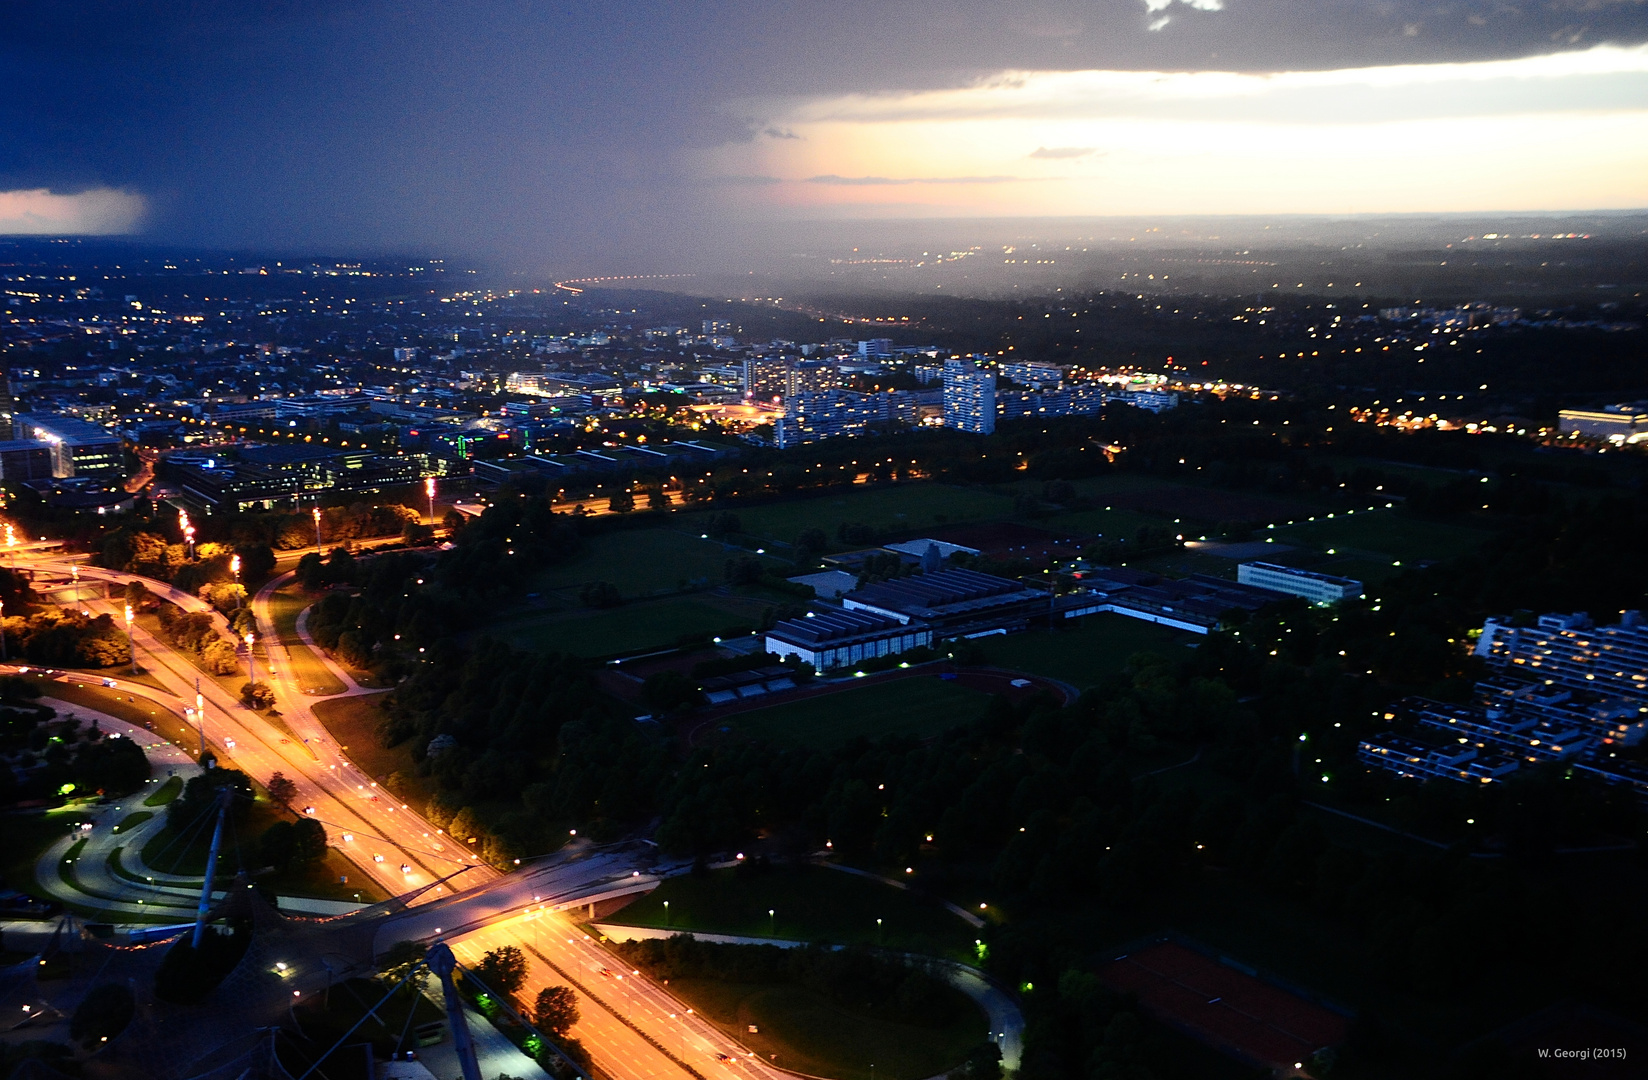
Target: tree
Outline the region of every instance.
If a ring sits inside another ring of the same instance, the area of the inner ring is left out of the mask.
[[[358,563],[352,552],[343,547],[336,547],[330,554],[326,567],[326,576],[329,583],[336,584],[354,582],[358,573]]]
[[[378,977],[392,986],[410,975],[412,987],[421,992],[425,983],[429,981],[429,969],[423,965],[423,957],[429,950],[429,946],[420,941],[397,941],[378,956]]]
[[[527,962],[523,952],[517,947],[507,945],[486,953],[474,970],[475,977],[493,992],[503,995],[513,995],[524,984],[527,973]]]
[[[829,544],[827,535],[821,528],[812,527],[802,531],[797,538],[795,547],[798,553],[804,556],[812,556],[821,553],[827,549]]]
[[[563,1038],[579,1020],[579,1010],[574,992],[569,986],[553,986],[542,989],[537,995],[534,1010],[534,1019],[541,1030]]]
[[[235,553],[241,557],[241,581],[254,583],[266,580],[273,572],[276,566],[276,558],[269,544],[249,544],[237,546]]]
[[[278,874],[284,874],[292,861],[294,843],[293,832],[293,822],[283,820],[273,823],[259,838],[257,846],[258,857],[261,864],[271,868]]]
[[[275,692],[266,682],[245,682],[240,691],[240,699],[247,707],[257,710],[264,710],[272,708],[276,703]]]
[[[327,835],[323,825],[313,818],[306,816],[292,823],[293,827],[293,839],[291,865],[296,868],[304,868],[322,861],[325,857],[327,845]]]
[[[668,494],[660,487],[654,487],[647,492],[647,504],[649,510],[668,510],[671,504]]]
[[[233,644],[227,640],[220,637],[208,643],[201,650],[202,663],[210,673],[220,675],[228,675],[238,673],[239,665],[238,654]]]
[[[80,744],[72,765],[76,784],[83,789],[102,792],[106,795],[119,796],[138,790],[150,775],[150,767],[142,748],[132,739],[116,738],[100,738]]]
[[[249,778],[242,772],[233,769],[213,768],[191,778],[185,783],[182,793],[167,807],[168,821],[174,830],[183,831],[215,809],[219,788],[233,788],[235,794],[230,804],[232,814],[237,818],[252,801],[253,794]]]
[[[271,777],[267,784],[267,788],[270,798],[276,803],[284,808],[290,808],[291,803],[298,793],[295,783],[288,778],[281,772],[277,770]]]
[[[132,992],[125,986],[115,983],[106,983],[93,988],[80,1003],[70,1019],[69,1032],[71,1038],[89,1047],[95,1043],[115,1037],[130,1023],[135,1011],[135,1001]]]
[[[298,584],[306,590],[315,591],[324,587],[327,583],[326,569],[322,556],[317,552],[308,552],[299,559],[295,572],[295,577]]]
[[[626,514],[634,510],[635,506],[634,494],[628,488],[620,488],[612,493],[609,497],[609,508],[613,513]]]
[[[305,817],[295,821],[279,821],[270,826],[259,839],[258,850],[261,861],[281,874],[304,869],[324,858],[326,849],[326,835],[323,825],[311,818]]]

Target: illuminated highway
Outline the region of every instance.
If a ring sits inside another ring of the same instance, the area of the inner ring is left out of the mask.
[[[487,950],[513,943],[528,954],[531,971],[520,1002],[529,1005],[543,986],[574,985],[582,1017],[573,1032],[614,1080],[686,1077],[682,1062],[706,1077],[737,1076],[772,1080],[789,1075],[761,1061],[650,981],[617,965],[613,955],[576,929],[570,918],[552,908],[652,887],[658,879],[641,871],[635,853],[560,854],[507,876],[485,865],[474,865],[450,883],[427,891],[416,906],[385,921],[376,941],[379,952],[397,939],[445,937],[465,965],[475,965]],[[264,783],[278,770],[297,785],[294,808],[310,807],[327,828],[330,842],[391,893],[397,895],[464,868],[468,853],[376,785],[340,751],[312,710],[316,697],[302,693],[280,648],[260,657],[258,675],[275,690],[279,720],[255,713],[141,626],[132,626],[138,664],[163,690],[122,677],[59,673],[54,678],[108,688],[131,699],[146,699],[182,715],[193,709],[197,677],[204,703],[206,739],[223,761]],[[203,603],[151,578],[80,566],[82,581],[143,582],[151,591],[191,610],[205,610]],[[39,592],[70,590],[70,565],[57,555],[34,564]],[[124,598],[84,598],[84,587],[64,600],[123,622]],[[277,641],[267,599],[284,579],[276,579],[252,601],[263,642]],[[327,976],[298,960],[292,972],[295,987]]]

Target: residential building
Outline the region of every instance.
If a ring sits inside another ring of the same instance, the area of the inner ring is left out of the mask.
[[[1629,698],[1648,697],[1648,625],[1639,611],[1626,611],[1617,625],[1597,627],[1586,613],[1541,615],[1532,626],[1514,626],[1507,620],[1487,619],[1474,651],[1494,666],[1520,669],[1549,685]]]
[[[1041,361],[1009,361],[998,364],[998,370],[1001,376],[1013,382],[1037,388],[1057,386],[1063,382],[1064,374],[1063,369],[1056,365]]]
[[[793,364],[786,373],[783,391],[784,397],[788,400],[802,393],[815,393],[839,388],[844,385],[844,377],[838,366],[826,361],[803,361]]]
[[[842,390],[798,394],[787,402],[785,415],[775,421],[774,445],[783,448],[842,436],[861,436],[891,427],[913,425],[916,420],[917,405],[914,396],[906,392],[888,392],[860,394]]]
[[[1361,596],[1363,592],[1363,584],[1356,580],[1263,562],[1239,563],[1238,570],[1238,583],[1302,597],[1316,604],[1329,604]]]
[[[1091,383],[1076,383],[1052,390],[1038,391],[998,391],[996,395],[998,421],[1024,418],[1039,419],[1078,415],[1093,415],[1101,412],[1109,396],[1101,386]]]
[[[1648,767],[1619,753],[1648,737],[1648,633],[1640,613],[1628,610],[1617,625],[1597,628],[1586,615],[1543,615],[1532,626],[1512,627],[1500,620],[1487,620],[1475,651],[1495,672],[1477,683],[1473,702],[1457,704],[1416,697],[1401,700],[1384,718],[1409,730],[1365,738],[1358,754],[1365,763],[1412,777],[1491,781],[1522,767],[1558,763],[1610,785],[1626,787],[1648,802]],[[1443,746],[1462,762],[1462,769],[1407,749],[1398,740],[1411,737]]]
[[[962,431],[980,434],[991,434],[995,429],[997,416],[996,399],[996,376],[994,371],[983,367],[970,360],[952,359],[946,363],[943,379],[944,425]]]
[[[782,356],[754,356],[743,359],[740,386],[746,396],[759,397],[776,397],[786,393],[790,371],[790,362]]]

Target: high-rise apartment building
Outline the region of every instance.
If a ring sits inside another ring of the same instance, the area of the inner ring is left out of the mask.
[[[1015,361],[1001,363],[998,369],[1002,377],[1027,386],[1035,387],[1058,386],[1064,379],[1063,369],[1056,365],[1040,361]]]
[[[778,396],[786,393],[788,377],[790,373],[790,362],[784,357],[765,356],[744,358],[742,365],[743,370],[741,388],[747,396],[763,397]]]
[[[845,379],[836,364],[824,361],[801,361],[790,367],[786,376],[784,392],[786,399],[805,393],[815,393],[843,387]]]
[[[861,394],[837,389],[796,395],[786,402],[786,415],[775,422],[775,444],[781,448],[837,437],[866,435],[893,427],[913,425],[917,419],[917,403],[914,395],[907,392],[888,392]]]
[[[995,372],[966,359],[953,359],[946,362],[943,383],[944,422],[945,426],[972,433],[987,434],[994,433],[997,414]]]

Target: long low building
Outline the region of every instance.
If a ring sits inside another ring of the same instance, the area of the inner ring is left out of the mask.
[[[1202,574],[1172,580],[1147,571],[1124,568],[1097,567],[1080,573],[1087,590],[1063,596],[1058,599],[1058,613],[1066,619],[1107,612],[1205,635],[1220,626],[1232,611],[1251,612],[1279,599],[1274,592]]]
[[[1049,614],[1049,597],[1045,591],[1029,589],[1017,581],[962,569],[949,569],[874,583],[847,594],[841,600],[848,610],[869,612],[905,623],[923,622],[941,637],[962,637],[1024,629],[1032,616]]]
[[[834,670],[879,657],[898,654],[933,644],[933,630],[925,624],[901,621],[889,616],[867,611],[830,609],[809,612],[803,617],[781,622],[766,633],[766,650],[780,657],[793,656],[820,671]]]
[[[1301,597],[1317,604],[1328,604],[1363,596],[1363,583],[1352,579],[1264,562],[1249,562],[1238,565],[1238,583],[1272,591]]]

